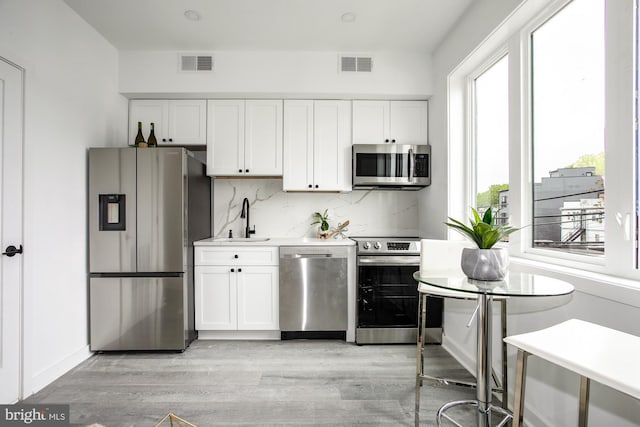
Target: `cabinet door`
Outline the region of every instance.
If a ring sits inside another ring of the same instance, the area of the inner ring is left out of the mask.
[[[314,109],[314,189],[321,191],[351,191],[351,103],[347,101],[320,101],[315,101]]]
[[[257,266],[241,267],[241,271],[237,273],[237,293],[238,297],[237,322],[238,330],[275,330],[279,329],[279,318],[278,273],[278,267]]]
[[[207,175],[214,175],[232,176],[239,175],[244,176],[244,161],[245,117],[244,112],[245,100],[209,100],[207,108]]]
[[[427,101],[391,101],[390,106],[390,136],[396,143],[403,144],[428,144],[428,106]]]
[[[171,100],[169,103],[169,115],[168,138],[158,138],[159,144],[186,145],[206,145],[206,101],[202,100]]]
[[[168,100],[131,100],[129,104],[129,145],[134,145],[137,132],[137,123],[142,121],[142,130],[145,141],[147,141],[150,133],[150,123],[154,122],[154,132],[157,140],[160,141],[164,138],[168,137]]]
[[[313,163],[314,101],[310,100],[284,100],[284,132],[283,153],[283,191],[310,191],[313,187]]]
[[[389,142],[389,101],[373,101],[364,100],[360,101],[353,101],[353,144],[375,144]]]
[[[244,170],[245,174],[256,176],[282,176],[283,124],[283,100],[247,100],[245,108],[245,121]]]
[[[195,324],[197,330],[237,330],[237,273],[230,270],[235,267],[226,266],[212,267],[195,267]]]

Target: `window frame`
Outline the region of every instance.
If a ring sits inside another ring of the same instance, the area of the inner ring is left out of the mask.
[[[533,214],[534,210],[533,201],[533,190],[534,186],[532,165],[534,145],[533,136],[533,119],[532,90],[533,86],[532,71],[532,34],[565,8],[572,0],[560,0],[553,2],[544,10],[523,26],[519,34],[519,40],[521,48],[521,79],[520,83],[523,96],[520,106],[524,123],[523,130],[523,147],[526,158],[522,157],[527,166],[526,175],[519,178],[525,183],[521,201],[522,207],[520,224],[533,224]],[[557,250],[533,247],[533,226],[527,226],[520,231],[521,235],[520,256],[542,261],[548,261],[553,264],[558,264],[552,261],[553,258],[562,259],[566,264],[576,267],[593,266],[597,271],[606,264],[607,238],[605,242],[605,255],[596,255],[571,253]],[[607,218],[607,209],[605,204],[605,221]],[[605,160],[608,154],[605,146]],[[525,171],[523,167],[523,176]]]
[[[573,254],[554,250],[532,247],[532,230],[525,225],[532,224],[533,202],[532,146],[531,142],[531,34],[572,0],[550,0],[541,2],[524,2],[497,28],[451,71],[447,78],[448,137],[448,215],[457,218],[467,218],[475,200],[475,167],[471,168],[474,161],[473,116],[470,101],[472,93],[470,79],[479,74],[504,54],[509,54],[509,212],[511,225],[524,228],[510,236],[509,251],[514,259],[546,265],[551,269],[571,267],[587,274],[600,274],[614,278],[640,279],[640,271],[635,265],[640,254],[637,243],[639,231],[638,214],[637,164],[638,152],[635,141],[635,124],[637,113],[634,82],[637,65],[635,39],[637,24],[635,2],[605,1],[605,136],[606,188],[610,188],[605,203],[605,253],[603,257],[584,254]],[[448,238],[457,238],[454,232],[448,230]],[[619,144],[606,143],[606,141],[625,141]]]
[[[468,74],[466,78],[468,119],[466,126],[468,130],[468,139],[466,157],[466,169],[468,172],[467,181],[467,187],[469,190],[466,195],[466,205],[470,207],[476,207],[477,187],[477,175],[478,171],[477,162],[477,124],[476,117],[477,103],[475,81],[497,63],[506,57],[508,62],[509,51],[506,45],[496,50],[491,54]]]

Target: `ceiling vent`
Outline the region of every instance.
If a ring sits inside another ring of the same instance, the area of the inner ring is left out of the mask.
[[[340,63],[340,72],[372,72],[372,56],[358,56],[342,55],[339,57]]]
[[[179,70],[182,72],[213,72],[213,56],[209,54],[200,55],[198,54],[179,54]]]

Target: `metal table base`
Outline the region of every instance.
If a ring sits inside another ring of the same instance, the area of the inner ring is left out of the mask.
[[[497,426],[502,426],[512,419],[512,414],[505,409],[495,406],[491,404],[492,396],[492,389],[491,384],[492,378],[491,361],[492,357],[491,350],[492,320],[492,296],[482,293],[478,295],[479,310],[477,320],[477,348],[476,367],[477,377],[476,400],[466,400],[450,402],[442,406],[437,412],[437,425],[441,427],[441,422],[443,417],[453,422],[460,427],[452,418],[446,415],[446,411],[457,406],[470,404],[477,407],[477,427],[490,427],[492,411],[496,411],[503,415],[503,418]]]
[[[420,389],[424,380],[435,381],[442,384],[473,388],[477,388],[481,381],[475,382],[432,376],[424,373],[424,358],[423,354],[425,341],[426,307],[427,294],[420,294],[418,310],[418,321],[417,358],[415,404],[415,426],[419,427],[420,395]],[[486,407],[489,414],[484,418],[491,419],[490,411],[493,410],[509,417],[504,419],[498,426],[504,425],[511,417],[508,407],[507,378],[507,363],[506,346],[502,343],[502,380],[500,381],[491,367],[491,359],[488,363],[490,375],[488,381],[485,377],[483,388],[489,385],[489,390],[485,392],[490,403],[492,392],[502,393],[502,408],[493,406],[489,403]],[[440,426],[442,416],[456,425],[460,425],[444,413],[448,409],[456,406],[470,404],[478,406],[478,400],[463,400],[447,403],[437,411],[437,421]],[[506,299],[501,299],[501,330],[502,338],[506,337],[506,322],[507,318]],[[485,311],[491,311],[491,304],[492,298],[483,295],[478,297],[480,312],[478,316],[479,323],[483,305]],[[496,389],[491,387],[491,378],[496,385]],[[488,300],[483,303],[482,296]],[[478,356],[477,361],[484,360]],[[492,324],[488,324],[489,332]],[[489,312],[489,318],[491,323],[491,317]],[[477,332],[480,334],[480,327]]]

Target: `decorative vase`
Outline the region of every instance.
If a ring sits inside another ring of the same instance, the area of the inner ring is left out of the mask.
[[[461,267],[466,276],[471,279],[489,281],[502,280],[506,274],[509,262],[508,253],[505,248],[479,249],[478,248],[464,248],[461,257]]]

